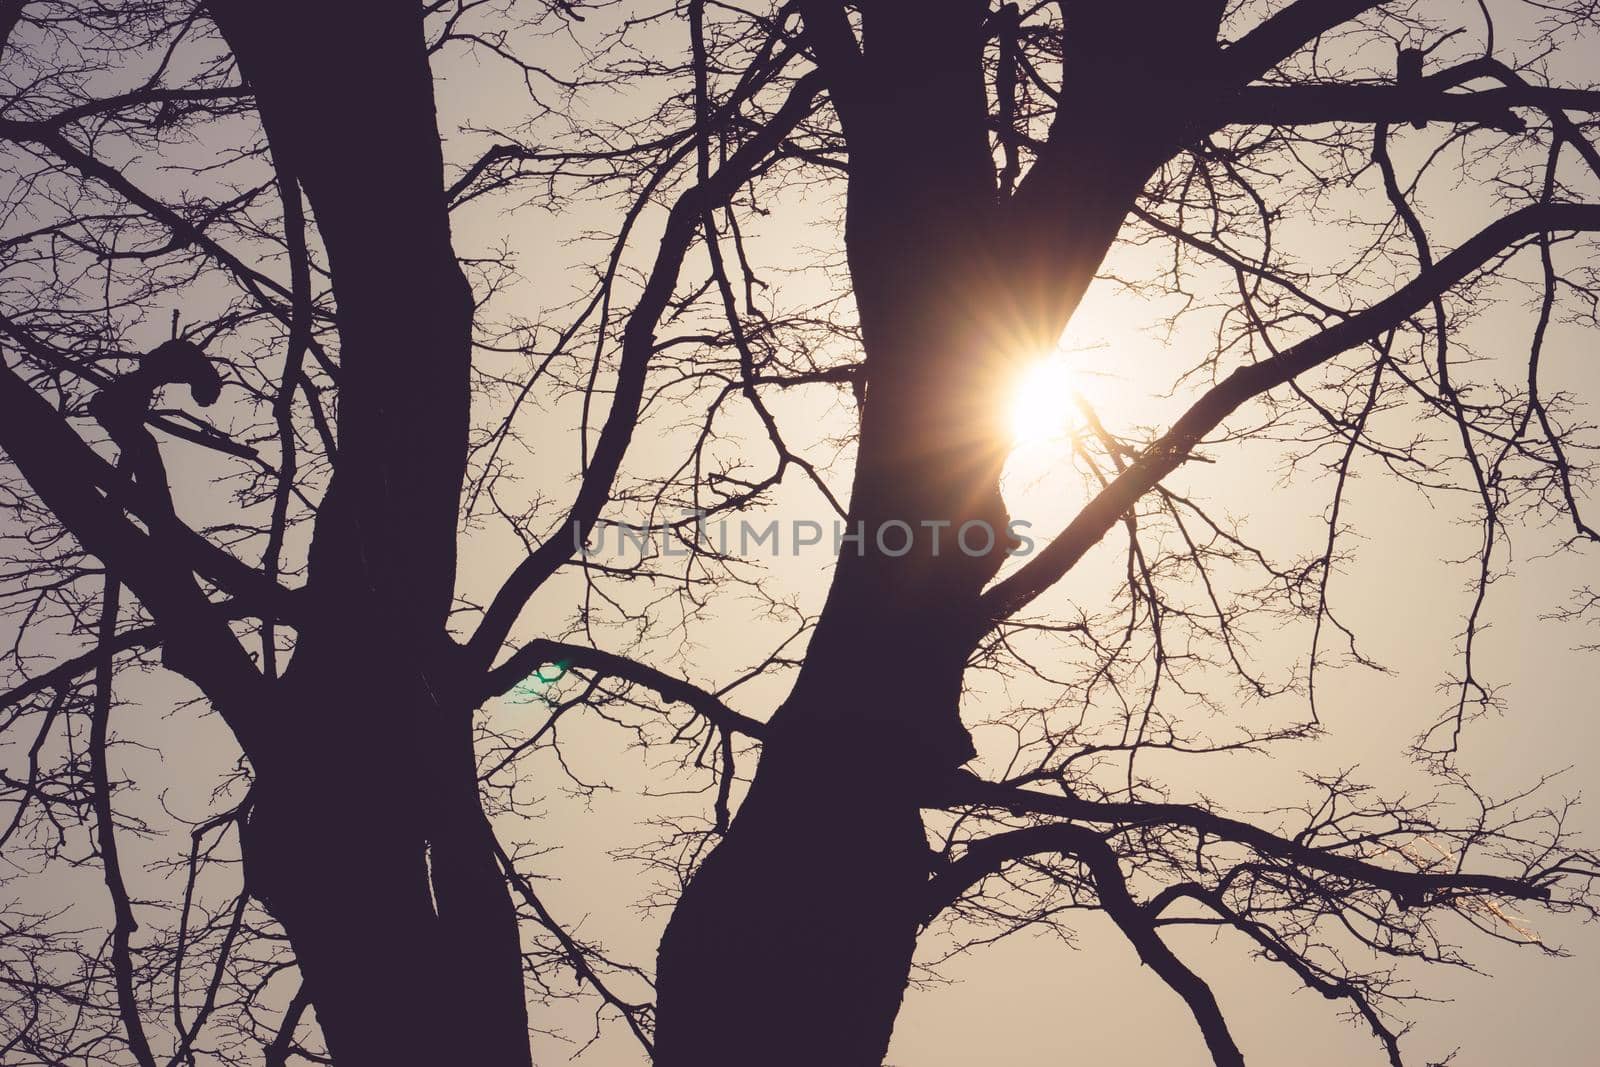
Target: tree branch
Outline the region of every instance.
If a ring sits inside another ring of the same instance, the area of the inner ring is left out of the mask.
[[[112,902],[111,967],[119,1015],[125,1031],[128,1047],[140,1067],[157,1067],[143,1025],[135,987],[135,975],[130,941],[138,927],[121,870],[116,838],[109,769],[109,721],[112,702],[113,648],[121,584],[109,570],[105,576],[98,631],[101,645],[95,671],[95,686],[89,742],[90,771],[97,845],[106,885]]]
[[[1226,100],[1219,116],[1223,124],[1300,125],[1330,122],[1392,123],[1435,120],[1462,123],[1475,123],[1512,132],[1520,131],[1526,125],[1510,109],[1521,107],[1555,110],[1600,111],[1600,92],[1562,87],[1520,86],[1451,94],[1431,87],[1426,79],[1419,88],[1385,85],[1339,85],[1249,86]]]
[[[1080,821],[1128,825],[1181,825],[1210,837],[1245,845],[1258,853],[1389,892],[1405,907],[1424,903],[1430,893],[1460,891],[1481,892],[1522,900],[1548,900],[1549,889],[1532,881],[1491,875],[1393,870],[1337,852],[1302,845],[1245,822],[1189,805],[1170,803],[1088,801],[1074,796],[1058,796],[982,780],[962,771],[951,778],[938,796],[929,800],[941,807],[964,806],[990,807]],[[991,839],[998,843],[984,846],[983,862],[970,869],[980,877],[1002,864],[1041,850],[1036,844],[1051,839],[1018,831]],[[940,895],[955,900],[946,889]]]
[[[1242,86],[1258,78],[1323,34],[1367,11],[1382,4],[1386,0],[1298,0],[1261,23],[1222,53],[1220,63],[1226,83]]]
[[[201,686],[246,746],[257,726],[251,713],[262,679],[230,631],[222,612],[204,596],[191,575],[187,560],[172,548],[138,529],[113,503],[95,490],[101,466],[109,468],[15,372],[0,360],[0,445],[43,502],[83,547],[119,576],[156,618],[166,637],[163,643],[164,663]]]
[[[0,694],[0,709],[10,707],[25,699],[47,690],[64,688],[96,666],[105,646],[98,646],[61,662],[41,673],[20,683],[10,690]],[[112,639],[109,650],[115,654],[138,648],[147,649],[159,646],[164,638],[158,625],[123,631]],[[229,622],[260,617],[253,606],[232,600],[215,605],[218,615]]]
[[[812,113],[823,86],[822,76],[814,71],[796,82],[787,100],[762,130],[743,143],[704,185],[693,186],[680,196],[671,210],[648,281],[625,328],[619,369],[612,405],[566,521],[519,564],[498,591],[468,645],[469,661],[486,669],[499,650],[527,599],[574,554],[577,545],[587,539],[605,506],[637,422],[658,321],[672,298],[683,262],[708,207],[726,202],[789,133]]]
[[[760,738],[765,734],[766,724],[746,716],[727,706],[718,695],[635,660],[593,648],[544,639],[540,639],[523,646],[503,664],[488,673],[480,700],[507,693],[543,665],[557,663],[639,684],[656,692],[668,701],[686,704],[718,728]]]
[[[964,856],[931,881],[929,918],[959,898],[971,886],[1020,856],[1056,851],[1079,859],[1088,869],[1095,884],[1100,905],[1133,945],[1143,963],[1151,967],[1189,1006],[1218,1067],[1243,1067],[1244,1061],[1209,986],[1174,954],[1156,932],[1153,919],[1131,896],[1116,853],[1097,832],[1078,826],[1055,824],[1012,831],[973,843]]]
[[[1016,573],[991,587],[981,598],[974,639],[1036,598],[1068,572],[1099,541],[1142,496],[1188,460],[1198,442],[1246,402],[1395,327],[1518,241],[1539,232],[1600,229],[1600,204],[1548,204],[1525,207],[1490,224],[1384,300],[1263,361],[1239,368],[1197,400],[1170,430],[1088,503],[1065,529]]]

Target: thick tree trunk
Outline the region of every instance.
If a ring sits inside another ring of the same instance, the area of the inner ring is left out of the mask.
[[[865,552],[844,550],[794,690],[772,722],[749,797],[725,837],[687,887],[658,953],[658,1066],[759,1064],[877,1067],[887,1048],[925,906],[930,861],[917,803],[932,782],[973,755],[959,712],[963,672],[982,627],[978,597],[1009,549],[999,478],[1009,443],[1003,415],[1014,370],[1054,346],[1150,171],[1170,148],[1173,110],[1166,92],[1189,58],[1204,63],[1222,5],[1208,0],[1164,22],[1133,5],[1084,13],[1072,6],[1067,37],[1071,61],[1053,141],[1073,148],[1040,160],[1010,200],[999,199],[985,103],[983,4],[949,5],[937,14],[895,3],[863,7],[861,52],[848,56],[848,31],[818,44],[851,152],[846,243],[866,354],[866,391],[849,519],[866,527]],[[917,545],[904,555],[879,550],[872,534],[889,521],[913,526]],[[967,553],[956,539],[968,522],[983,523],[996,534],[991,552]],[[804,3],[808,33],[829,31],[825,2]],[[938,552],[924,521],[944,523]]]
[[[670,922],[658,956],[657,1067],[751,1064],[875,1067],[883,1060],[909,973],[931,861],[917,804],[921,783],[966,761],[973,749],[957,713],[973,602],[1006,553],[1007,516],[997,488],[1005,444],[997,409],[1007,345],[975,311],[991,299],[996,278],[983,271],[993,239],[994,185],[983,115],[978,4],[959,17],[916,19],[877,39],[878,80],[836,94],[852,148],[847,243],[866,349],[868,377],[849,521],[865,543],[845,547],[794,690],[772,721],[752,788],[728,833],[691,881]],[[962,552],[957,537],[973,521],[972,552]]]
[[[285,686],[305,697],[279,711],[296,744],[262,757],[243,840],[247,886],[287,931],[330,1050],[339,1067],[456,1062],[517,1067],[531,1063],[516,914],[477,797],[468,708],[440,708],[401,680],[341,664],[328,674],[300,659]],[[374,730],[369,715],[381,709],[385,724]]]
[[[429,894],[425,851],[419,838],[371,797],[352,789],[348,768],[301,768],[308,780],[281,781],[263,774],[243,841],[247,884],[287,933],[329,1050],[339,1067],[441,1061],[449,1025],[440,993],[438,929]]]
[[[769,762],[738,817],[739,829],[708,857],[670,922],[658,957],[657,1067],[710,1067],[757,1064],[773,1067],[875,1067],[882,1062],[908,977],[919,917],[910,910],[927,878],[929,858],[916,805],[835,776],[821,761],[803,760],[782,768]]]
[[[480,802],[471,742],[472,707],[446,627],[453,596],[459,502],[467,449],[472,298],[452,247],[440,139],[420,4],[212,1],[208,5],[253,91],[280,173],[304,188],[331,271],[339,330],[338,456],[310,546],[305,615],[265,740],[249,752],[258,780],[244,841],[248,884],[288,932],[335,1062],[341,1067],[463,1063],[483,1067],[521,1067],[531,1061],[517,917]]]
[[[975,595],[1004,557],[1007,520],[997,487],[1001,452],[975,411],[994,385],[975,381],[969,368],[982,364],[982,349],[959,322],[940,312],[939,287],[918,292],[897,283],[879,306],[863,302],[870,358],[900,368],[956,350],[973,359],[930,381],[905,375],[873,377],[868,387],[850,520],[865,535],[860,550],[846,546],[794,690],[773,718],[751,790],[727,835],[695,874],[671,920],[658,955],[657,1067],[751,1064],[874,1067],[882,1062],[909,973],[931,861],[917,803],[928,780],[965,762],[973,750],[958,713]],[[906,530],[896,526],[884,551],[876,532],[904,522],[914,542],[898,556]],[[976,523],[970,555],[959,548],[961,528]]]
[[[772,720],[752,788],[727,835],[703,862],[675,910],[658,952],[656,1067],[743,1065],[874,1067],[882,1062],[908,979],[931,863],[917,802],[927,779],[966,760],[973,750],[957,713],[967,629],[950,612],[948,576],[933,571],[931,559],[905,568],[871,556],[846,567],[844,560],[793,693]]]

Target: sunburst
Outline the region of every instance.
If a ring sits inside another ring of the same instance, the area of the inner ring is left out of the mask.
[[[1014,446],[1038,445],[1061,440],[1070,435],[1078,420],[1076,376],[1062,353],[1052,353],[1030,364],[1019,377],[1013,393],[1010,411],[1010,422]]]

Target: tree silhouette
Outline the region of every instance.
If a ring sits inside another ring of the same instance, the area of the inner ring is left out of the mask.
[[[1359,1020],[1397,1064],[1407,999],[1393,961],[1460,962],[1445,924],[1543,948],[1509,904],[1591,914],[1596,857],[1570,844],[1565,808],[1532,791],[1499,800],[1478,789],[1456,758],[1467,722],[1503,704],[1474,655],[1514,532],[1564,526],[1555,547],[1580,554],[1600,538],[1583,511],[1594,445],[1573,402],[1541,377],[1556,329],[1592,323],[1600,164],[1589,130],[1600,96],[1565,74],[1596,17],[1585,4],[1336,1],[1010,4],[800,0],[764,8],[498,5],[134,4],[9,0],[4,10],[6,225],[0,250],[0,445],[11,465],[8,609],[16,624],[3,709],[7,856],[50,873],[95,867],[110,903],[101,949],[49,909],[6,920],[7,1047],[25,1062],[318,1058],[340,1063],[530,1063],[528,1002],[588,988],[660,1064],[881,1064],[922,933],[938,923],[963,943],[1102,911],[1191,1012],[1216,1063],[1245,1062],[1210,984],[1168,945],[1175,926],[1228,928]],[[1324,737],[1316,687],[1335,665],[1373,666],[1329,594],[1353,538],[1340,510],[1359,469],[1476,509],[1475,589],[1445,710],[1411,746],[1422,791],[1383,799],[1352,774],[1310,775],[1305,795],[1249,818],[1182,780],[1173,758],[1265,752]],[[527,760],[548,753],[582,795],[599,789],[565,764],[561,729],[592,713],[709,797],[702,819],[668,817],[642,858],[668,877],[654,1005],[628,992],[644,977],[559,924],[505,830],[527,811]],[[1150,388],[1179,402],[1165,426],[1144,432],[1082,399],[1061,474],[1089,487],[1081,509],[1025,552],[1010,510],[1008,401],[1022,367],[1057,346],[1098,275],[1147,299],[1174,326],[1200,315],[1210,347]],[[156,655],[225,726],[238,759],[191,828],[169,920],[135,891],[125,850],[160,806],[119,807],[114,693]],[[511,251],[465,255],[452,230],[482,209],[576,218],[594,270],[573,302],[533,321],[494,303],[518,269]],[[797,491],[844,534],[818,606],[792,601],[706,524],[760,514]],[[1293,485],[1327,495],[1314,547],[1274,550],[1185,484],[1197,466],[1246,471],[1287,455]],[[442,137],[437,79],[460,56],[509,70],[526,91],[518,116]],[[736,611],[784,631],[742,672],[696,648],[709,619]],[[829,249],[759,235],[765,223],[842,192],[843,219],[813,219]],[[1475,351],[1475,314],[1522,307],[1517,358]],[[1309,640],[1282,681],[1257,662],[1261,623]],[[1122,563],[1091,612],[1056,595],[1108,552]],[[627,524],[649,533],[634,558],[582,548]],[[505,696],[549,713],[531,730],[485,708]],[[978,714],[1013,741],[975,761]],[[987,678],[1049,696],[981,700]],[[36,645],[93,639],[40,665]],[[1592,618],[1593,592],[1549,610]]]

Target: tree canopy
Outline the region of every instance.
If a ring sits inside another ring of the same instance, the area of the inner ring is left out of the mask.
[[[1353,1022],[1373,1063],[1442,1062],[1456,1045],[1426,1028],[1437,978],[1511,947],[1549,958],[1593,911],[1598,858],[1583,842],[1594,586],[1595,232],[1600,229],[1596,12],[1582,0],[1275,0],[650,4],[457,0],[427,5],[0,0],[0,499],[5,517],[0,672],[0,1060],[24,1064],[643,1062],[873,1065],[926,1050],[900,1015],[906,991],[961,975],[978,1005],[996,943],[1048,933],[1028,972],[1069,992],[1100,965],[1067,945],[1111,930],[1170,996],[1105,1021],[1190,1016],[1176,1054],[1243,1064],[1270,1013],[1233,961],[1255,957]],[[984,1062],[1037,1062],[1002,1035],[987,1036]],[[1553,1059],[1568,1037],[1521,1035]]]

